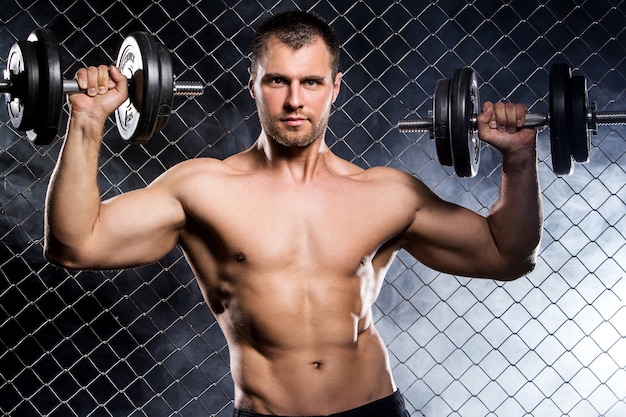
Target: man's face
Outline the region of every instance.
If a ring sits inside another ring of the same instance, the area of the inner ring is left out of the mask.
[[[331,57],[325,44],[320,38],[315,39],[312,43],[296,50],[282,43],[276,37],[271,37],[267,42],[264,54],[260,57],[256,71],[250,74],[250,91],[255,100],[261,125],[268,137],[287,147],[304,147],[323,137],[327,125],[331,107],[339,91],[341,76],[340,72],[333,80],[330,63]]]

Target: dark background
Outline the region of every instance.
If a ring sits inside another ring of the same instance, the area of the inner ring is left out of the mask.
[[[616,0],[576,1],[303,1],[168,1],[4,0],[0,9],[0,59],[4,61],[11,45],[41,25],[53,30],[61,44],[63,76],[70,79],[79,66],[113,62],[123,38],[134,30],[149,30],[171,51],[176,75],[182,80],[199,80],[205,87],[205,95],[193,99],[177,98],[169,124],[145,146],[130,146],[121,141],[113,122],[109,122],[101,157],[99,182],[104,198],[145,185],[177,162],[193,157],[226,157],[252,144],[259,130],[253,102],[246,90],[249,46],[254,27],[270,14],[296,8],[317,11],[335,27],[343,46],[344,87],[333,109],[327,141],[335,152],[361,166],[391,165],[416,175],[445,198],[485,214],[498,195],[500,157],[485,146],[478,176],[461,180],[437,162],[434,143],[424,134],[401,134],[395,127],[398,120],[417,114],[427,116],[437,78],[451,77],[455,68],[468,65],[478,71],[481,99],[523,101],[535,112],[548,112],[548,70],[554,62],[568,62],[576,73],[587,77],[590,98],[603,110],[626,109],[626,3]],[[625,127],[603,125],[592,139],[591,163],[576,166],[573,176],[556,177],[551,170],[548,128],[539,132],[540,175],[545,207],[545,227],[538,268],[526,277],[507,283],[448,276],[425,268],[402,251],[393,264],[375,308],[377,325],[389,347],[394,374],[413,416],[626,416],[626,271]],[[179,248],[156,264],[127,271],[71,272],[49,265],[42,257],[44,193],[63,140],[46,147],[34,146],[11,126],[5,110],[0,113],[0,413],[12,416],[168,416],[231,415],[233,391],[224,339],[209,313]],[[61,137],[68,113],[65,107]]]

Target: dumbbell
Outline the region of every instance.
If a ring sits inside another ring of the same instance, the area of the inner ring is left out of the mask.
[[[433,101],[432,117],[420,119],[416,118],[401,120],[398,124],[399,130],[404,132],[429,131],[431,138],[435,140],[438,159],[442,165],[453,166],[457,175],[461,177],[475,177],[479,167],[481,146],[477,130],[477,118],[481,109],[476,72],[467,67],[455,69],[452,79],[443,78],[437,81]],[[552,166],[554,172],[558,175],[569,175],[573,173],[573,163],[585,163],[589,161],[590,145],[589,131],[597,135],[597,125],[626,124],[626,111],[597,112],[595,103],[588,104],[587,83],[583,76],[572,76],[571,68],[567,64],[559,63],[551,67],[549,77],[549,114],[530,113],[526,115],[524,127],[549,126]]]
[[[59,45],[51,32],[44,28],[37,28],[24,40],[19,40],[10,48],[3,80],[0,80],[0,92],[4,94],[11,123],[17,130],[26,131],[28,139],[36,145],[48,145],[55,139],[60,125],[64,94],[82,93],[76,81],[62,79]],[[129,80],[129,98],[115,111],[116,125],[123,140],[132,143],[146,143],[154,133],[164,129],[172,109],[173,96],[195,96],[203,94],[203,85],[198,82],[180,82],[174,80],[170,52],[147,32],[134,32],[124,39],[119,51],[116,65]]]

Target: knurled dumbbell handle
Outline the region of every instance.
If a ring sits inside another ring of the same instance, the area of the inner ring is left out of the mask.
[[[403,132],[427,131],[433,129],[433,118],[409,118],[398,122],[398,129]],[[528,113],[526,116],[524,127],[535,127],[547,125],[549,121],[549,116],[545,114]],[[475,127],[477,118],[473,117],[471,125]]]
[[[587,117],[590,128],[594,128],[595,125],[617,125],[626,124],[626,110],[596,112],[591,107]],[[428,131],[433,129],[433,118],[409,118],[398,122],[398,129],[402,132]],[[527,113],[523,127],[534,127],[549,126],[550,120],[549,114],[535,113]],[[471,124],[475,126],[476,119],[474,117]]]
[[[203,94],[203,86],[200,82],[194,81],[175,81],[173,85],[173,91],[175,96],[198,96]],[[69,94],[82,93],[85,91],[80,88],[75,80],[63,80],[63,92]]]
[[[189,97],[202,95],[204,87],[201,82],[195,81],[174,81],[173,88],[174,96],[185,96]]]
[[[595,120],[597,124],[605,125],[626,124],[626,110],[618,110],[616,111],[609,111],[595,112],[594,114]]]

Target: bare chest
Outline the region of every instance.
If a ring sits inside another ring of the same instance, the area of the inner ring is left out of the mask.
[[[258,184],[240,184],[221,192],[219,199],[212,199],[208,195],[196,201],[196,205],[192,211],[195,225],[212,252],[224,257],[259,265],[266,269],[295,266],[305,268],[331,268],[337,272],[348,273],[361,265],[365,258],[373,256],[380,246],[399,232],[405,225],[403,217],[394,215],[380,190],[358,186],[306,187],[265,187]]]
[[[196,190],[195,196],[187,201],[185,207],[189,220],[183,243],[193,263],[200,263],[222,270],[205,273],[229,273],[222,268],[246,266],[253,274],[291,271],[296,274],[303,271],[354,276],[362,265],[376,255],[382,245],[396,237],[410,223],[411,207],[403,208],[395,196],[399,193],[390,192],[384,185],[346,179],[304,185],[300,184],[285,185],[255,178],[226,179],[210,190]]]

